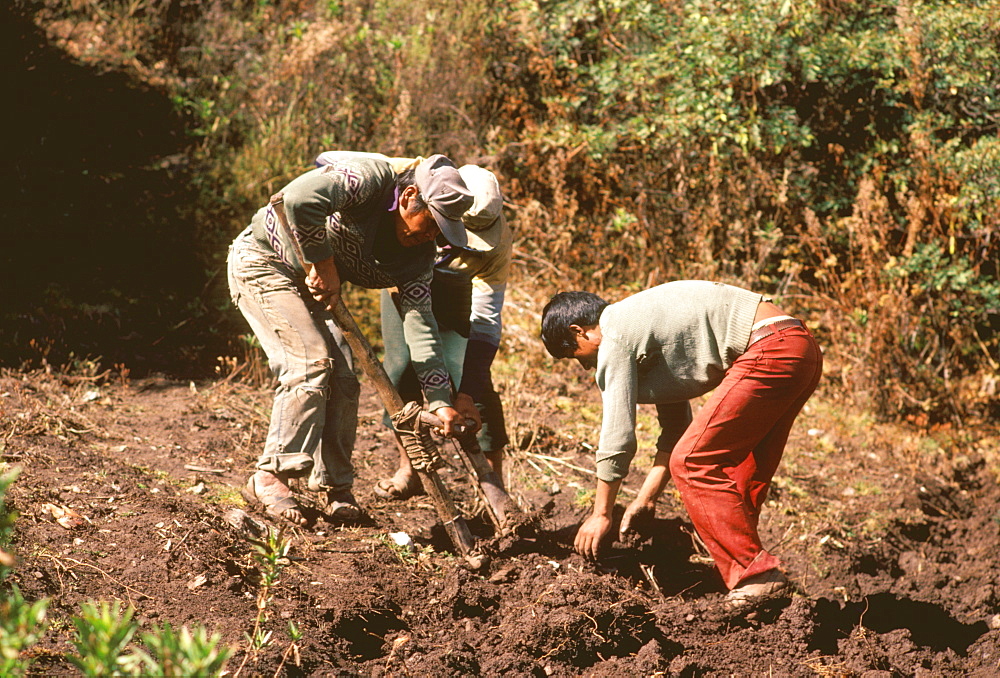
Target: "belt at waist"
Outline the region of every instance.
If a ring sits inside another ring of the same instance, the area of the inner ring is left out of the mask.
[[[752,332],[749,339],[747,347],[748,348],[760,340],[774,334],[781,329],[791,327],[805,327],[800,320],[792,318],[778,321],[765,325]]]

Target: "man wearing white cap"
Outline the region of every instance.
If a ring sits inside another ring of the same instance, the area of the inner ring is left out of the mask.
[[[454,402],[463,412],[474,406],[482,413],[482,427],[478,435],[478,441],[494,471],[502,478],[502,451],[508,442],[501,401],[493,386],[490,370],[501,339],[501,317],[513,248],[513,235],[502,213],[503,199],[498,181],[492,172],[476,165],[463,165],[458,171],[474,198],[473,204],[462,216],[468,242],[463,248],[450,239],[439,238],[432,288],[433,309],[443,343],[445,362],[455,391]],[[382,329],[385,348],[384,367],[404,400],[420,400],[420,393],[400,314],[398,293],[382,289]],[[403,499],[422,490],[421,485],[405,452],[400,448],[400,465],[393,477],[380,479],[373,490],[382,498]],[[389,161],[398,172],[417,165],[421,158],[390,158],[376,154],[365,155]],[[319,155],[315,162],[321,166],[352,153],[332,150]]]
[[[270,204],[260,209],[229,250],[229,283],[233,300],[248,321],[266,353],[278,382],[265,447],[243,492],[248,501],[261,503],[270,514],[303,525],[307,518],[287,483],[293,477],[308,477],[308,489],[324,493],[327,517],[337,520],[355,520],[362,514],[354,497],[352,455],[356,433],[359,386],[351,364],[350,352],[329,311],[338,298],[342,279],[367,288],[398,288],[403,329],[429,408],[444,422],[446,435],[470,417],[479,425],[478,410],[452,401],[442,344],[432,310],[430,290],[438,236],[461,248],[469,243],[461,219],[474,201],[452,161],[441,155],[432,156],[400,174],[386,160],[354,154],[303,174],[283,188],[284,208],[307,261],[299,261]]]

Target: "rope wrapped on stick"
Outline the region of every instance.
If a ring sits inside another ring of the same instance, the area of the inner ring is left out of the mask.
[[[415,402],[411,401],[406,403],[401,409],[392,415],[393,428],[397,433],[406,453],[409,458],[414,469],[418,471],[429,471],[441,468],[444,464],[437,447],[430,434],[430,428],[420,421],[421,407]]]

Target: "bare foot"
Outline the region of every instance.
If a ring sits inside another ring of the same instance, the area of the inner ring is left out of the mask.
[[[385,478],[378,481],[373,492],[378,496],[387,499],[402,500],[414,495],[423,493],[422,483],[417,475],[410,469],[402,469],[397,470],[392,478]]]
[[[261,504],[270,515],[284,519],[296,525],[302,525],[307,522],[298,503],[294,497],[286,482],[279,476],[268,471],[258,470],[251,476],[242,492],[243,496],[248,502]]]

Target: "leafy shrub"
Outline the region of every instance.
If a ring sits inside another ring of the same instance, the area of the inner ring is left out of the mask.
[[[0,676],[22,676],[27,674],[32,661],[21,657],[22,652],[36,644],[44,635],[47,627],[46,617],[47,599],[31,603],[25,600],[16,585],[11,585],[9,592],[0,597]]]
[[[152,656],[141,650],[137,652],[138,661],[129,661],[138,670],[131,675],[154,676],[215,676],[222,675],[226,663],[233,650],[227,647],[219,647],[220,637],[216,634],[208,635],[203,626],[196,625],[193,630],[183,627],[176,632],[169,623],[165,623],[154,632],[143,634],[143,642],[152,652]]]
[[[68,655],[67,659],[79,669],[83,675],[92,678],[103,676],[115,676],[130,675],[125,668],[127,662],[124,657],[125,650],[139,626],[131,620],[135,610],[130,607],[122,613],[120,601],[109,603],[105,601],[100,603],[85,603],[81,605],[82,614],[72,620],[77,633],[73,643],[78,655]]]
[[[888,416],[923,414],[928,420],[987,415],[989,392],[974,385],[997,368],[996,233],[1000,43],[999,2],[940,3],[900,0],[859,3],[773,0],[654,2],[650,0],[524,0],[510,4],[383,0],[364,3],[163,3],[137,11],[134,3],[83,4],[50,0],[39,5],[43,23],[70,19],[99,28],[104,41],[80,58],[127,68],[168,88],[191,119],[193,175],[202,200],[189,208],[207,267],[220,267],[226,244],[270,193],[307,166],[318,151],[336,147],[413,154],[441,151],[461,161],[479,159],[500,173],[517,231],[520,283],[541,302],[557,287],[595,288],[611,298],[676,277],[717,279],[776,294],[789,310],[810,317],[829,351],[833,377]]]

